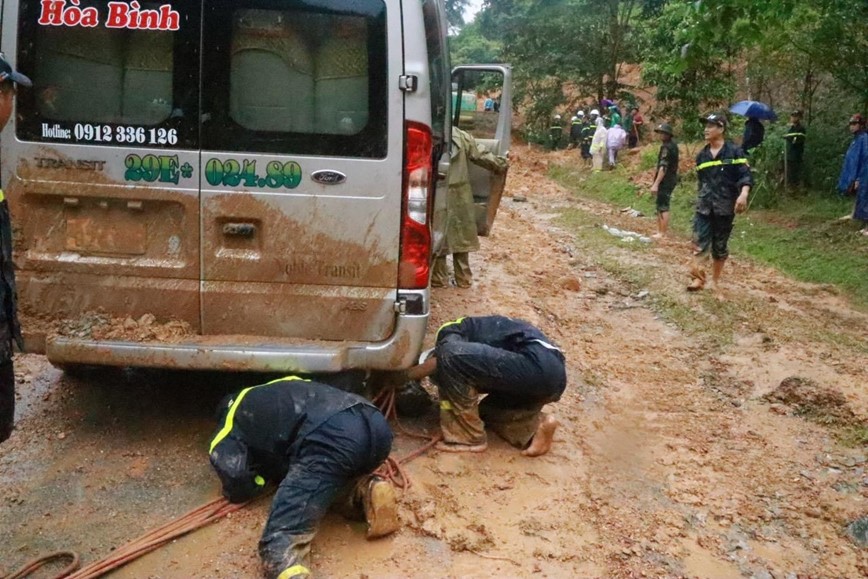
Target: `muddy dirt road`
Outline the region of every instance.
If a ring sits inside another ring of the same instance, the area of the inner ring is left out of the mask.
[[[519,146],[494,232],[471,259],[476,278],[473,290],[435,289],[432,328],[461,315],[500,313],[533,321],[566,350],[570,383],[562,400],[550,407],[563,422],[551,454],[531,460],[492,436],[488,452],[470,457],[431,452],[408,465],[414,485],[401,499],[403,527],[394,537],[366,543],[358,525],[329,514],[314,544],[312,564],[319,577],[814,577],[858,577],[868,575],[868,550],[849,537],[844,527],[868,513],[868,449],[851,444],[841,433],[860,431],[868,414],[868,316],[853,309],[830,288],[797,284],[773,271],[740,261],[735,246],[724,300],[683,292],[688,240],[676,239],[638,249],[602,231],[602,223],[649,234],[655,230],[651,219],[632,218],[607,205],[576,198],[543,177],[549,158]],[[35,555],[59,549],[77,550],[87,562],[216,496],[219,487],[205,457],[216,403],[226,391],[257,382],[255,377],[147,371],[109,371],[76,377],[64,375],[36,355],[17,358],[19,401],[16,432],[0,449],[0,569],[9,571]],[[157,551],[115,573],[116,577],[257,577],[256,543],[269,505],[267,499]],[[434,408],[426,418],[404,422],[418,431],[436,428]],[[398,435],[395,454],[404,455],[420,441]],[[512,202],[513,194],[526,195],[528,202]]]

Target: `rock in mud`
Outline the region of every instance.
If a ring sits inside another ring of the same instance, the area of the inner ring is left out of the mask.
[[[564,289],[570,291],[577,292],[581,290],[581,282],[577,277],[573,276],[566,276],[560,279],[559,285]]]
[[[868,515],[859,518],[850,523],[846,528],[847,535],[852,538],[854,542],[855,542],[863,548],[868,547]]]
[[[795,413],[822,424],[843,426],[860,424],[860,420],[855,415],[842,393],[835,389],[821,386],[810,379],[796,376],[792,376],[784,379],[776,389],[764,396],[765,401],[776,403],[782,403],[793,408]]]

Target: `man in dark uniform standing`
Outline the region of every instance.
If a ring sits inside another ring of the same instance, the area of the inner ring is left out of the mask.
[[[549,452],[558,423],[555,418],[542,412],[543,405],[559,400],[566,386],[565,360],[562,352],[539,329],[524,321],[501,316],[463,317],[443,325],[438,331],[433,355],[419,365],[407,370],[408,379],[415,380],[431,375],[438,388],[440,399],[440,423],[443,440],[435,448],[452,452],[481,452],[487,449],[486,425],[511,444],[523,450],[524,456],[538,456]],[[481,404],[479,399],[482,394],[486,395]]]
[[[362,397],[319,383],[290,376],[261,385],[248,388],[225,398],[219,407],[220,427],[210,445],[210,460],[222,483],[224,496],[233,502],[243,502],[259,494],[268,482],[279,483],[259,546],[259,551],[267,577],[271,579],[294,579],[308,576],[307,558],[317,525],[333,502],[342,494],[346,495],[345,509],[364,515],[368,523],[368,538],[380,537],[395,531],[398,526],[395,492],[390,482],[370,474],[389,456],[393,435],[386,420],[379,410]]]
[[[786,141],[786,158],[787,186],[798,186],[800,183],[805,141],[806,137],[805,128],[802,124],[802,111],[794,111],[790,116],[790,121],[791,125],[784,137]]]
[[[727,117],[722,113],[711,113],[699,119],[705,124],[704,135],[707,144],[696,157],[696,169],[698,177],[698,194],[694,224],[695,252],[691,272],[692,280],[687,288],[690,292],[704,289],[706,281],[704,263],[710,255],[713,259],[712,279],[714,286],[718,285],[724,264],[728,256],[728,241],[732,231],[734,215],[746,210],[749,191],[752,185],[752,176],[748,162],[742,149],[726,139]]]
[[[0,345],[0,443],[9,438],[13,429],[15,402],[15,378],[12,358],[14,341],[23,350],[23,343],[17,316],[15,279],[12,258],[12,234],[9,210],[2,189],[0,189],[0,278]],[[10,64],[0,55],[0,131],[4,128],[12,114],[16,85],[29,87],[33,85],[29,78],[13,70]]]

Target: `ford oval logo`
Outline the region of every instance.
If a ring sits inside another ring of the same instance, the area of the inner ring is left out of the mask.
[[[346,175],[340,172],[332,170],[320,170],[312,172],[311,177],[315,182],[326,185],[334,185],[344,183],[346,180]]]

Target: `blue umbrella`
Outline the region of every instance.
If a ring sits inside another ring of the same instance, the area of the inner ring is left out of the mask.
[[[750,118],[751,117],[763,120],[777,120],[777,116],[773,109],[768,105],[762,102],[750,100],[745,100],[734,104],[730,109],[731,112]]]

